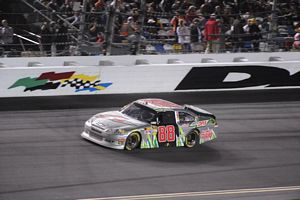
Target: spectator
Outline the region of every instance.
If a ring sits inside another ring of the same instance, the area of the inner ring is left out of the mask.
[[[216,53],[220,53],[226,51],[224,50],[228,49],[227,42],[226,43],[226,38],[225,34],[227,30],[227,28],[224,23],[223,18],[217,18],[216,20],[218,24],[219,35],[218,40],[217,42],[216,40],[216,46],[217,48]]]
[[[53,20],[50,24],[49,29],[51,37],[51,55],[54,56],[56,55],[57,51],[56,45],[57,39],[57,33],[59,32],[59,28],[58,24],[56,24]]]
[[[182,46],[183,52],[186,53],[191,51],[190,42],[191,42],[190,37],[191,34],[190,29],[189,27],[185,25],[185,21],[181,19],[180,21],[179,19],[179,26],[178,26],[176,31],[178,38],[178,44],[179,42]]]
[[[199,19],[195,18],[193,21],[193,22],[190,27],[191,33],[191,46],[192,52],[200,52],[202,50],[201,45],[201,31],[199,27],[198,28]]]
[[[254,18],[250,20],[249,31],[250,36],[250,40],[252,41],[253,46],[253,50],[256,52],[260,51],[259,50],[259,45],[261,37],[261,33],[259,32],[261,32],[256,22],[256,18],[255,20]]]
[[[178,41],[177,30],[177,28],[179,24],[179,20],[184,20],[185,18],[184,13],[183,15],[182,11],[176,11],[175,14],[175,16],[171,19],[170,24],[171,24],[173,28],[172,29],[176,36],[175,40]]]
[[[172,11],[172,6],[175,1],[173,0],[161,0],[161,2],[159,4],[160,9],[164,12],[167,12],[168,13]]]
[[[46,54],[49,54],[51,50],[51,39],[49,26],[47,22],[44,22],[40,28],[41,42],[43,50]]]
[[[133,8],[132,10],[132,14],[131,15],[133,19],[134,22],[138,22],[139,16],[140,14],[138,9],[137,8]]]
[[[223,21],[225,26],[229,26],[228,27],[229,30],[231,25],[232,25],[235,18],[240,17],[238,16],[234,16],[232,13],[232,7],[228,5],[226,5],[224,9],[223,13],[221,17]]]
[[[48,8],[52,11],[57,11],[58,10],[58,6],[56,0],[50,0],[50,1],[47,5]]]
[[[106,5],[105,1],[103,0],[96,0],[98,1],[94,4],[95,12],[98,12],[104,10],[104,9]]]
[[[241,52],[243,50],[244,42],[243,43],[244,38],[244,36],[243,38],[245,32],[244,31],[243,26],[240,20],[241,19],[235,19],[232,26],[231,27],[231,32],[233,48],[233,52]]]
[[[172,5],[171,7],[174,12],[175,10],[175,13],[179,10],[181,2],[180,0],[176,0]]]
[[[188,10],[190,7],[191,6],[193,5],[190,3],[190,0],[183,0],[183,1],[180,6],[180,9],[184,10]]]
[[[135,29],[136,31],[137,25],[133,20],[133,17],[129,16],[131,17],[128,17],[126,22],[123,23],[121,27],[120,34],[122,36],[127,37],[133,33],[134,33]]]
[[[212,51],[213,53],[217,53],[219,50],[219,46],[220,46],[219,42],[220,30],[219,24],[216,20],[216,18],[215,14],[211,14],[210,17],[210,19],[206,22],[205,27],[204,33],[205,39],[207,43],[206,45],[206,49],[205,53],[209,53]]]
[[[100,44],[104,44],[105,40],[104,34],[101,32],[99,32],[96,39],[96,43]]]
[[[193,19],[197,18],[196,9],[196,7],[194,6],[190,6],[187,11],[186,14],[185,19],[187,24],[191,24],[193,21]]]
[[[159,24],[157,22],[154,18],[150,18],[146,21],[145,26],[146,24],[147,28],[144,32],[147,39],[156,39],[158,35],[158,32],[160,28]]]
[[[295,29],[296,33],[294,36],[293,48],[297,50],[300,50],[300,27],[299,26],[296,30]]]
[[[211,1],[207,0],[205,0],[205,3],[201,5],[200,10],[200,11],[205,17],[211,15],[209,14],[213,13],[214,9],[211,3]]]
[[[127,39],[130,44],[130,51],[131,55],[136,55],[138,52],[139,42],[144,40],[146,39],[142,36],[141,35],[139,30],[135,30],[132,34],[129,35]]]
[[[90,35],[89,40],[91,42],[96,42],[97,40],[97,38],[99,34],[100,30],[97,24],[97,21],[96,20],[91,23],[93,24],[90,24],[88,29],[89,33],[89,37]]]
[[[198,16],[197,20],[198,18],[198,27],[200,28],[201,32],[204,30],[206,22],[208,21],[206,19],[201,12],[200,14],[199,12]]]
[[[13,38],[14,32],[12,27],[8,26],[8,24],[7,20],[3,19],[1,23],[2,23],[2,27],[0,27],[0,43],[3,47],[5,51],[9,51],[11,50],[11,46],[13,42]]]
[[[58,52],[63,52],[66,48],[66,44],[68,41],[68,30],[67,25],[63,22],[65,21],[59,20],[58,21],[58,27],[56,40],[55,42],[57,43],[56,48]]]
[[[251,42],[252,38],[249,31],[250,30],[251,22],[252,24],[252,19],[250,19],[244,16],[244,19],[248,19],[246,20],[247,22],[247,24],[243,26],[244,34],[245,32],[244,41],[244,50],[246,51],[250,49],[251,50],[253,49],[252,40]]]
[[[215,13],[217,17],[221,17],[223,15],[221,6],[219,5],[218,4],[215,8],[214,14]]]
[[[46,6],[48,9],[48,13],[50,16],[51,20],[57,21],[56,20],[57,18],[56,13],[59,9],[59,7],[56,1],[57,0],[50,0],[46,5]]]
[[[66,17],[71,17],[73,14],[73,10],[70,4],[71,3],[66,2],[60,7],[59,11]]]

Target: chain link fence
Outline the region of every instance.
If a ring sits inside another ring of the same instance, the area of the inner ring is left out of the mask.
[[[270,9],[260,9],[255,12],[241,11],[241,3],[236,5],[232,2],[218,4],[216,0],[211,12],[204,9],[206,4],[198,4],[192,1],[183,1],[191,4],[176,6],[176,0],[169,8],[170,1],[162,1],[156,4],[151,1],[142,0],[129,3],[120,0],[106,1],[99,1],[85,0],[73,3],[69,5],[65,3],[56,7],[49,5],[52,1],[39,1],[21,0],[32,12],[15,13],[9,12],[0,12],[0,19],[22,16],[24,21],[8,25],[14,29],[13,42],[5,43],[1,38],[0,53],[1,57],[30,56],[69,56],[92,55],[118,55],[196,53],[217,53],[250,52],[297,51],[295,43],[300,42],[295,39],[300,26],[299,11],[294,11],[290,5],[281,8],[282,4],[278,3],[277,7]],[[213,13],[217,22],[217,32],[207,34],[206,24],[210,19]],[[254,32],[249,31],[249,26],[254,26],[258,29]],[[299,8],[299,1],[295,6]],[[210,41],[209,37],[216,38]],[[292,4],[298,2],[292,0]],[[280,10],[290,8],[290,10]]]

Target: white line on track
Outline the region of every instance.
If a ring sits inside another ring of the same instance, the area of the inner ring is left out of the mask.
[[[160,194],[142,195],[128,196],[110,197],[98,198],[80,199],[83,200],[140,200],[157,199],[168,198],[189,197],[204,196],[225,195],[241,194],[258,193],[278,192],[289,191],[293,191],[300,190],[300,186],[289,186],[287,187],[277,187],[259,188],[245,189],[225,190],[211,191],[195,192],[175,193],[164,194]]]

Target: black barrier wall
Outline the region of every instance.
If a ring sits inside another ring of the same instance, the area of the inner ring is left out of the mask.
[[[205,92],[186,92],[164,93],[149,93],[129,94],[91,95],[69,96],[36,97],[29,97],[7,98],[0,98],[0,111],[11,110],[38,110],[61,109],[100,108],[105,107],[120,107],[134,100],[142,98],[160,98],[172,101],[176,99],[175,103],[182,104],[207,104],[230,103],[244,103],[267,102],[294,101],[300,101],[300,89],[269,89],[264,90],[233,91]]]

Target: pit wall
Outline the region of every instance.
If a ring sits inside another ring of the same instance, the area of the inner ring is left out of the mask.
[[[6,58],[0,59],[0,63],[5,67],[0,68],[0,97],[48,96],[102,94],[158,93],[198,91],[217,91],[279,89],[286,88],[300,88],[300,66],[299,53],[264,53],[256,54],[215,54],[203,55],[196,54],[153,56],[141,56],[71,57],[41,58]],[[80,65],[78,66],[63,66],[63,64],[72,65]],[[26,66],[29,62],[31,67]]]

